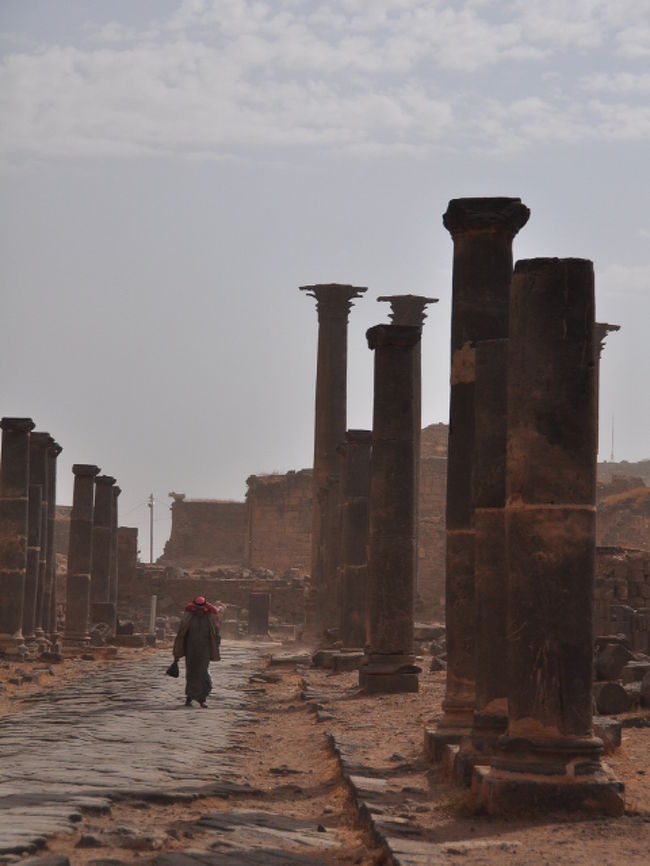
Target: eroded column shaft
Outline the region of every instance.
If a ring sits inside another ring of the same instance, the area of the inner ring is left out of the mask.
[[[413,653],[414,548],[415,544],[415,448],[416,430],[413,353],[421,338],[421,328],[393,325],[378,325],[367,332],[369,346],[375,352],[373,425],[370,477],[368,567],[367,586],[367,629],[368,661],[360,670],[360,685],[370,693],[379,692],[417,691],[418,680]]]
[[[70,521],[70,532],[68,552],[68,568],[66,586],[66,614],[64,636],[64,647],[78,647],[87,644],[89,640],[90,589],[92,553],[93,506],[95,477],[100,471],[97,466],[84,464],[74,464],[72,470],[74,475],[73,502]]]
[[[48,504],[46,550],[46,567],[41,612],[41,622],[42,628],[48,639],[54,643],[57,639],[57,604],[56,581],[56,559],[54,549],[54,539],[56,512],[56,481],[57,459],[62,450],[61,446],[53,440],[48,451]]]
[[[475,599],[474,592],[475,544],[472,490],[472,468],[474,453],[475,345],[478,341],[505,338],[508,334],[509,289],[512,272],[512,240],[528,219],[529,211],[518,198],[471,198],[452,200],[443,218],[444,225],[452,234],[454,245],[451,342],[450,417],[447,483],[446,529],[447,533],[446,574],[447,677],[443,719],[437,729],[441,742],[456,742],[471,730],[475,701]]]
[[[24,651],[22,632],[27,556],[29,484],[29,448],[30,434],[35,424],[30,418],[4,418],[0,422],[2,433],[2,449],[0,469],[0,649],[10,653]]]

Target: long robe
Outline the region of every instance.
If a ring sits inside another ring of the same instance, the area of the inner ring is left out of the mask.
[[[197,614],[188,612],[183,617],[174,646],[174,655],[178,658],[185,656],[186,676],[186,683],[185,694],[188,699],[204,702],[212,689],[212,683],[209,673],[209,667],[210,659],[219,659],[218,644],[218,631],[211,614]]]

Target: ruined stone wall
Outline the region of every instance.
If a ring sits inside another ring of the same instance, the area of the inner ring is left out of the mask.
[[[597,522],[598,544],[604,546],[617,546],[650,551],[650,487],[639,486],[601,498],[598,505]]]
[[[311,540],[312,471],[305,469],[283,475],[278,474],[251,476],[247,479],[245,558],[246,564],[252,568],[267,568],[277,574],[283,574],[289,569],[296,569],[302,573],[308,573],[310,568]]]
[[[228,619],[240,611],[241,618],[245,619],[248,606],[249,593],[255,591],[271,592],[270,616],[278,621],[295,624],[304,624],[305,610],[305,582],[298,578],[274,578],[241,570],[226,574],[222,572],[188,574],[178,569],[155,567],[138,564],[135,578],[128,586],[121,588],[118,604],[118,612],[121,618],[132,618],[139,610],[141,619],[147,616],[151,595],[158,596],[158,610],[161,615],[180,615],[186,604],[198,595],[203,595],[211,602],[221,601],[234,607],[228,614]]]
[[[71,506],[56,505],[55,512],[54,547],[55,554],[63,556],[67,559],[69,538]]]
[[[138,528],[120,526],[118,529],[117,546],[118,564],[118,595],[130,586],[134,582],[136,574],[138,549]]]
[[[624,633],[628,637],[632,648],[646,653],[650,652],[650,554],[636,550],[627,550],[622,547],[599,547],[597,551],[594,596],[594,627],[595,635],[600,635]]]
[[[417,620],[444,619],[446,522],[445,524],[448,425],[438,423],[424,427],[421,436],[421,449],[418,514],[418,586],[415,615]]]
[[[244,556],[244,544],[246,519],[244,502],[213,500],[189,500],[177,495],[171,506],[172,520],[170,537],[158,562],[164,564],[177,564],[186,568],[208,566],[222,564],[242,564]]]

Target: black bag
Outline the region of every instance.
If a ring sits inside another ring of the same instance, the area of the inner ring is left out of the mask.
[[[175,678],[179,678],[179,669],[178,662],[175,658],[171,665],[167,668],[166,673],[167,675]]]

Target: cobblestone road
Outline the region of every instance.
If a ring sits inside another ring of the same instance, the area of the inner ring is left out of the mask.
[[[64,690],[35,697],[24,711],[0,720],[0,852],[27,850],[40,838],[69,829],[71,822],[80,821],[80,810],[105,809],[109,800],[125,796],[157,798],[200,791],[238,780],[237,769],[227,749],[238,729],[251,721],[245,694],[254,648],[229,643],[222,662],[210,665],[214,686],[207,710],[183,707],[184,670],[181,662],[181,677],[176,681],[163,674],[170,660],[169,650],[139,660],[100,667],[89,661],[85,673]]]

